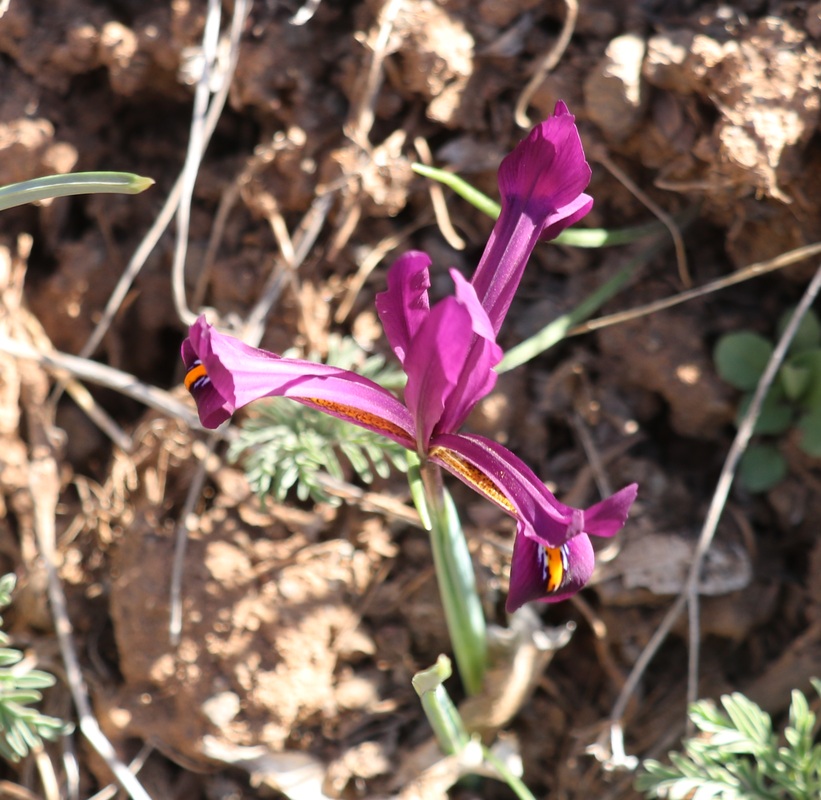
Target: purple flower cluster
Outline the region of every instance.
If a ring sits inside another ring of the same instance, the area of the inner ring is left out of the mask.
[[[507,605],[509,612],[532,600],[557,601],[576,593],[590,578],[595,562],[590,536],[611,537],[622,528],[637,491],[635,483],[585,510],[562,505],[522,460],[496,442],[480,436],[457,432],[475,405],[494,388],[502,352],[495,341],[536,241],[551,239],[589,212],[593,202],[584,192],[591,174],[574,121],[563,102],[557,104],[554,115],[539,125],[501,163],[499,176],[502,210],[471,282],[451,269],[455,293],[429,306],[429,256],[414,250],[398,258],[388,271],[387,288],[375,301],[388,341],[408,376],[403,403],[376,383],[344,369],[302,360],[279,357],[216,331],[202,317],[195,322],[181,348],[187,374],[184,382],[195,398],[202,424],[212,429],[230,417],[235,410],[263,396],[283,396],[386,436],[450,472],[517,520]]]

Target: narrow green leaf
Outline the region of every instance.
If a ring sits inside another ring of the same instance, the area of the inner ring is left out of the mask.
[[[571,311],[558,317],[532,336],[507,351],[504,357],[496,369],[500,373],[508,371],[525,363],[548,350],[564,339],[571,328],[587,320],[608,301],[614,297],[630,282],[638,268],[646,263],[662,249],[662,240],[657,240],[629,262],[609,279],[602,284]]]
[[[568,228],[552,241],[557,244],[582,248],[598,248],[631,243],[640,239],[666,232],[666,228],[661,222],[656,221],[646,224],[619,229],[602,229]],[[416,173],[445,185],[480,211],[496,220],[501,212],[501,205],[477,189],[456,174],[434,167],[413,162],[412,168]]]
[[[86,172],[48,176],[0,187],[0,210],[6,209],[28,203],[51,198],[81,194],[104,193],[138,194],[155,183],[152,179],[129,173],[115,172]]]

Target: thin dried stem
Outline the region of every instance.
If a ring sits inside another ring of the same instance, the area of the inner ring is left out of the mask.
[[[129,764],[129,768],[135,775],[139,773],[147,759],[154,750],[154,747],[148,743],[144,743],[136,756]],[[115,784],[110,784],[87,799],[89,800],[113,800],[119,791],[119,787]]]
[[[685,288],[691,288],[692,280],[689,270],[683,238],[680,230],[674,219],[663,209],[626,174],[609,156],[602,148],[596,148],[593,154],[593,158],[600,163],[620,182],[652,213],[662,222],[668,230],[673,240],[677,263],[679,278]]]
[[[33,751],[36,765],[45,796],[46,800],[61,800],[61,794],[53,762],[41,745]]]
[[[251,310],[242,327],[242,340],[256,347],[261,340],[264,330],[264,321],[280,294],[284,283],[295,278],[295,274],[303,264],[320,233],[331,207],[334,192],[329,191],[316,197],[308,211],[301,221],[298,229],[292,238],[293,244],[293,261],[289,264],[280,262],[269,278],[256,304]]]
[[[443,237],[452,248],[460,251],[465,249],[466,243],[455,230],[451,222],[443,190],[441,184],[435,181],[426,181],[437,224]],[[417,136],[414,140],[414,146],[422,163],[429,166],[433,166],[433,157],[427,141],[422,136]]]
[[[179,644],[182,630],[182,582],[188,535],[194,524],[194,509],[201,496],[207,474],[207,463],[219,440],[218,433],[212,433],[205,442],[206,452],[200,460],[188,490],[185,502],[176,527],[174,555],[171,581],[169,635],[171,644],[175,646]]]
[[[613,491],[606,473],[601,456],[584,420],[579,412],[574,410],[570,418],[573,427],[578,437],[590,465],[598,490],[602,497],[608,497]]]
[[[66,600],[56,566],[56,513],[60,485],[58,470],[49,435],[50,421],[46,418],[45,387],[34,387],[24,379],[22,388],[27,408],[27,416],[32,455],[29,472],[29,489],[33,505],[34,530],[40,555],[46,568],[48,594],[61,654],[65,668],[67,680],[77,712],[80,730],[95,750],[101,756],[120,784],[133,800],[151,800],[148,793],[117,755],[113,746],[103,733],[92,712],[87,685],[84,680],[73,636],[73,628],[68,615]]]
[[[549,73],[558,65],[572,37],[578,16],[579,7],[578,0],[565,0],[566,14],[563,26],[558,39],[555,44],[543,57],[530,80],[519,96],[515,107],[514,118],[517,125],[522,128],[528,128],[532,124],[527,112],[527,108],[533,96]]]
[[[426,213],[406,226],[397,233],[384,238],[365,256],[350,283],[345,296],[339,305],[334,317],[335,322],[339,323],[343,322],[351,311],[358,296],[369,276],[387,254],[393,250],[403,241],[416,231],[428,224],[430,218]]]
[[[187,306],[185,282],[185,264],[187,252],[192,199],[199,168],[205,149],[205,120],[212,92],[213,80],[218,71],[217,63],[221,10],[220,0],[208,0],[208,7],[202,42],[201,70],[196,85],[189,138],[182,175],[181,193],[176,216],[176,237],[172,270],[172,294],[178,317],[186,324],[191,324],[196,317]]]
[[[750,404],[739,425],[735,438],[725,461],[704,523],[688,578],[686,589],[689,612],[689,630],[690,646],[688,670],[688,704],[697,701],[699,651],[700,639],[698,587],[702,563],[712,541],[727,500],[738,465],[750,441],[765,398],[785,358],[802,320],[811,307],[821,289],[821,263],[804,293],[776,346],[759,381]]]
[[[686,584],[634,666],[611,712],[611,765],[632,764],[634,759],[626,756],[623,746],[622,718],[644,672],[664,641],[686,605],[689,609],[688,702],[697,700],[698,664],[700,647],[699,604],[699,584],[702,565],[713,539],[730,491],[738,464],[749,443],[765,397],[781,365],[801,321],[821,290],[821,264],[817,270],[773,352],[746,413],[740,424],[721,471],[700,535]]]
[[[369,139],[369,135],[374,123],[374,105],[377,93],[381,84],[383,73],[382,69],[394,23],[404,0],[386,0],[379,14],[378,29],[372,30],[368,37],[372,53],[370,65],[364,79],[352,119],[345,127],[347,136],[365,152],[369,152],[371,148]]]
[[[183,172],[177,179],[159,215],[137,248],[110,297],[99,321],[86,344],[78,354],[82,357],[89,357],[95,352],[111,325],[131,286],[173,218],[182,195]],[[249,0],[236,0],[230,34],[230,57],[222,82],[209,107],[205,120],[202,143],[203,150],[207,146],[218,122],[225,104],[238,57],[239,42],[244,22],[248,12]]]
[[[821,241],[786,252],[768,261],[757,262],[730,275],[684,292],[625,311],[615,313],[574,326],[567,331],[566,336],[575,336],[601,329],[645,316],[715,292],[791,265],[821,253]]]
[[[5,352],[17,358],[36,361],[57,375],[60,379],[65,380],[67,375],[115,390],[165,414],[182,419],[192,428],[201,429],[197,416],[190,408],[165,391],[144,383],[132,375],[91,360],[55,351],[43,352],[8,337],[0,336],[0,352]]]

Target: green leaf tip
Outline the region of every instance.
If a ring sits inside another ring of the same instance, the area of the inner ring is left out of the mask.
[[[103,172],[85,172],[46,176],[0,187],[0,210],[6,209],[33,202],[59,197],[86,194],[107,193],[138,194],[154,184],[154,179],[124,172]]]
[[[421,697],[425,694],[434,691],[452,676],[452,665],[450,660],[445,654],[440,654],[435,664],[428,668],[417,672],[412,678],[412,685],[418,696]]]

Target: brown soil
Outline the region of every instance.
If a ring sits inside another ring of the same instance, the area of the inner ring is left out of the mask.
[[[414,524],[403,476],[342,488],[343,504],[260,503],[220,443],[209,456],[206,433],[111,389],[88,388],[122,433],[115,444],[67,392],[57,403],[55,436],[48,401],[60,374],[0,349],[0,572],[16,571],[20,586],[6,618],[13,640],[59,677],[44,710],[75,720],[46,590],[40,513],[51,508],[57,566],[95,716],[125,762],[150,745],[139,779],[152,798],[304,798],[441,797],[450,785],[409,679],[449,649],[425,533]],[[324,0],[305,24],[292,24],[298,0],[256,0],[243,27],[237,71],[195,185],[185,280],[189,304],[214,308],[225,320],[246,318],[313,220],[319,235],[266,318],[264,347],[326,352],[330,332],[352,335],[369,350],[386,351],[372,303],[392,257],[413,246],[432,253],[436,292],[449,264],[471,271],[493,223],[446,191],[450,220],[467,247],[454,250],[434,218],[429,184],[409,168],[428,154],[492,195],[499,161],[523,135],[514,113],[525,85],[556,46],[571,3],[557,0]],[[682,586],[728,444],[738,397],[715,374],[710,352],[719,334],[745,327],[771,334],[778,316],[798,298],[813,268],[806,262],[690,303],[569,341],[504,378],[471,420],[472,428],[505,442],[572,503],[593,503],[601,477],[616,487],[637,479],[641,488],[634,513],[581,600],[535,609],[558,649],[536,654],[521,695],[464,713],[521,751],[525,780],[538,798],[634,798],[631,773],[607,771],[586,749],[598,741],[625,678]],[[819,107],[821,96],[821,2],[751,0],[735,3],[582,0],[568,48],[533,91],[526,111],[535,122],[563,99],[575,114],[594,170],[595,208],[583,225],[616,228],[651,221],[655,209],[696,217],[684,230],[686,270],[669,244],[646,259],[606,313],[658,300],[817,240],[821,231]],[[80,197],[4,211],[0,225],[0,334],[41,350],[81,354],[127,264],[158,213],[186,159],[205,0],[11,0],[0,22],[0,184],[68,171],[116,169],[153,177],[157,185],[140,195]],[[790,476],[768,495],[732,494],[702,577],[701,697],[741,688],[775,714],[819,671],[821,575],[819,466],[785,440]],[[180,385],[179,345],[186,332],[172,300],[173,225],[147,259],[93,358],[190,403]],[[645,243],[595,251],[543,245],[534,255],[501,342],[510,347],[580,301],[648,247]],[[687,632],[682,621],[657,656],[628,709],[625,728],[629,752],[659,757],[684,731]],[[512,527],[507,518],[455,485],[490,621],[501,624]],[[177,526],[190,510],[179,644],[169,640],[170,591]],[[77,797],[87,798],[112,781],[108,768],[76,732]],[[32,763],[0,769],[0,777],[48,797]],[[510,791],[490,780],[450,788],[451,796],[507,798]],[[47,747],[61,786],[67,786],[59,743]],[[235,1],[222,4],[226,33]],[[203,463],[205,488],[190,495]]]

